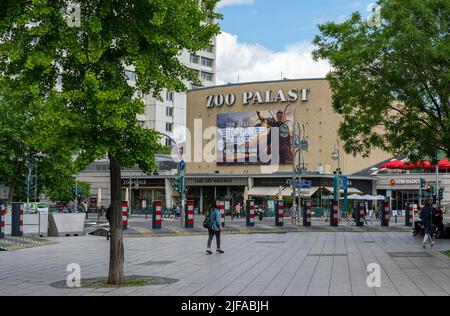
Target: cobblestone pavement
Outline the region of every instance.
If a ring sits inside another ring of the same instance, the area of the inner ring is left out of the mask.
[[[65,280],[69,274],[66,270],[68,263],[80,264],[82,278],[106,277],[108,267],[109,245],[105,238],[90,236],[63,238],[51,238],[56,244],[16,251],[0,252],[0,296],[11,295],[130,295],[235,296],[287,295],[291,296],[318,295],[385,295],[389,296],[408,295],[450,295],[450,259],[440,252],[450,249],[450,240],[437,240],[435,249],[421,249],[421,239],[412,237],[410,233],[392,232],[363,232],[359,233],[335,232],[310,232],[304,233],[224,235],[222,239],[224,255],[205,256],[206,236],[184,236],[153,238],[125,238],[125,275],[157,276],[178,279],[174,284],[127,288],[98,288],[65,289],[50,287],[50,283]],[[381,268],[381,288],[371,288],[367,286],[367,266],[371,263],[379,263]]]

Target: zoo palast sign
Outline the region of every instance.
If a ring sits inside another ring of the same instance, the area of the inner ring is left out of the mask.
[[[294,88],[287,91],[281,89],[277,91],[269,90],[264,91],[244,92],[241,97],[242,97],[242,105],[257,104],[267,104],[276,103],[295,102],[300,99],[303,102],[307,102],[309,97],[310,89],[303,88],[299,89]],[[237,99],[236,94],[232,93],[227,94],[223,94],[211,95],[207,96],[207,108],[221,107],[226,105],[227,106],[233,106]]]

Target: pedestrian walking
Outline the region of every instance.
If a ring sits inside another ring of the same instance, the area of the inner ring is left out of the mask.
[[[108,222],[110,227],[111,227],[111,219],[112,211],[112,207],[111,205],[107,208],[105,216]],[[108,241],[110,237],[110,232],[108,232],[107,239]]]
[[[423,243],[423,249],[426,249],[426,242],[429,240],[431,248],[433,248],[434,244],[432,240],[431,234],[434,214],[435,212],[431,205],[431,203],[428,199],[425,204],[425,206],[421,211],[420,217],[425,233]]]
[[[216,253],[218,254],[222,254],[225,252],[221,248],[220,240],[221,228],[221,217],[219,209],[219,201],[213,201],[205,217],[204,226],[208,231],[209,238],[208,238],[206,254],[211,255],[212,254],[211,247],[212,240],[215,235],[216,239],[217,248]]]

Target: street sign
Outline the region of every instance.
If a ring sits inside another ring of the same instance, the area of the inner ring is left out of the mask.
[[[346,178],[340,178],[339,181],[339,187],[344,190],[348,189],[348,179]]]
[[[311,189],[312,183],[312,181],[311,181],[296,180],[291,182],[291,186],[296,188],[299,189]]]
[[[185,169],[185,165],[186,167],[185,162],[186,161],[182,160],[179,162],[179,169],[180,171],[184,171]]]

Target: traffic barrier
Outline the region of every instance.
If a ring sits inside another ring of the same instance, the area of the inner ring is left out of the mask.
[[[338,226],[339,218],[339,205],[337,200],[333,200],[332,205],[333,205],[332,210],[330,214],[330,226],[336,227]]]
[[[303,206],[303,226],[306,227],[310,227],[312,224],[312,205],[311,201],[304,201]]]
[[[4,238],[5,236],[5,218],[6,216],[5,205],[0,205],[0,238]]]
[[[246,226],[253,227],[255,226],[255,201],[253,200],[248,200],[246,204]]]
[[[48,216],[48,236],[53,237],[59,237],[80,236],[85,235],[85,230],[84,232],[86,213],[69,213],[65,214],[59,213],[55,213]]]
[[[388,227],[390,222],[390,215],[389,202],[385,202],[384,204],[384,208],[382,209],[381,216],[381,226]]]
[[[185,220],[185,228],[194,228],[194,201],[187,201],[187,203],[185,207],[185,215],[186,213]]]
[[[414,218],[414,213],[413,204],[408,204],[406,205],[405,218],[405,226],[413,226]]]
[[[225,227],[225,200],[220,200],[219,209],[221,217],[221,226],[224,227]]]
[[[161,219],[162,221],[161,212],[161,201],[154,201],[153,204],[152,226],[153,229],[161,229]]]
[[[359,226],[364,226],[365,220],[365,203],[363,202],[359,202],[357,206],[357,213],[355,217],[356,217],[356,225]]]
[[[281,200],[275,202],[275,225],[281,227],[285,226],[284,225],[284,202]]]
[[[128,213],[127,215],[128,209],[128,203],[127,201],[123,201],[121,204],[122,210],[122,226],[123,230],[127,230],[128,226]]]
[[[12,222],[11,235],[14,236],[19,237],[23,237],[23,204],[21,203],[13,203],[12,208]]]

